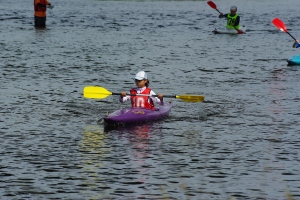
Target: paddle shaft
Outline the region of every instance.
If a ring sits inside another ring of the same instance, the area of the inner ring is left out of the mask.
[[[125,95],[132,96],[145,96],[158,97],[158,95],[151,95],[137,94],[128,94],[128,93]],[[176,95],[163,95],[163,97],[170,98],[176,98]],[[113,91],[112,95],[120,95],[120,93],[114,93]]]
[[[219,12],[220,15],[221,13],[216,7],[215,10]]]
[[[286,33],[287,33],[296,41],[298,40],[295,38],[287,31]]]
[[[216,7],[215,10],[219,12],[220,15],[221,13]]]
[[[83,91],[83,94],[85,98],[102,99],[107,97],[111,95],[122,95],[122,93],[111,92],[104,88],[99,86],[86,86]],[[202,95],[195,95],[183,94],[181,95],[163,95],[163,97],[175,98],[180,99],[186,102],[203,102],[205,97]],[[133,94],[123,93],[125,96],[125,94],[128,96],[145,96],[158,97],[158,95],[137,94]]]

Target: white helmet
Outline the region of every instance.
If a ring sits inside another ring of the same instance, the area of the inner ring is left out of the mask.
[[[235,6],[231,6],[230,9],[230,11],[237,11],[237,7]]]
[[[138,72],[135,76],[135,79],[140,80],[147,79],[147,74],[143,71]]]

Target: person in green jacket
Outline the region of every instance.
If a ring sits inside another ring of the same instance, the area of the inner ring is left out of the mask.
[[[224,15],[223,13],[220,13],[219,18],[223,18],[223,17],[227,19],[227,21],[226,28],[229,29],[235,29],[233,30],[239,29],[240,25],[240,17],[237,13],[237,7],[235,6],[231,6],[230,11],[230,13]]]

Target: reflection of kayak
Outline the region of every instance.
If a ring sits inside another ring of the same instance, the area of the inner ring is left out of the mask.
[[[154,110],[147,109],[143,108],[125,108],[114,112],[105,117],[104,120],[105,125],[114,125],[135,124],[145,122],[158,120],[163,118],[167,116],[171,110],[172,106],[171,102],[167,103],[166,102],[164,106],[160,106]]]
[[[292,58],[287,59],[288,65],[300,65],[300,54],[296,55],[291,57]]]
[[[103,132],[106,133],[113,131],[117,131],[121,133],[130,134],[135,134],[133,135],[139,138],[148,138],[149,134],[150,133],[158,129],[156,128],[160,127],[159,125],[155,124],[155,121],[151,122],[143,123],[136,124],[120,125],[105,125],[104,128]],[[152,127],[157,127],[155,128]]]
[[[215,34],[234,34],[232,35],[238,34],[238,31],[233,29],[224,29],[226,28],[222,29],[219,29],[215,28],[215,30],[211,31]],[[245,33],[247,32],[243,31],[246,29],[243,27],[243,29],[239,29]]]

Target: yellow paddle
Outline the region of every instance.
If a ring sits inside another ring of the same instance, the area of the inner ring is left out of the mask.
[[[85,86],[83,92],[85,98],[100,99],[105,98],[111,95],[120,95],[120,93],[115,93],[111,92],[104,88],[99,86]],[[177,98],[182,100],[186,102],[203,102],[204,100],[204,96],[200,95],[193,95],[187,94],[183,94],[181,95],[164,95],[164,97],[171,98]],[[136,95],[127,94],[127,95],[136,96]],[[147,95],[139,95],[142,96],[149,96]],[[154,95],[154,97],[157,97],[157,95]]]

